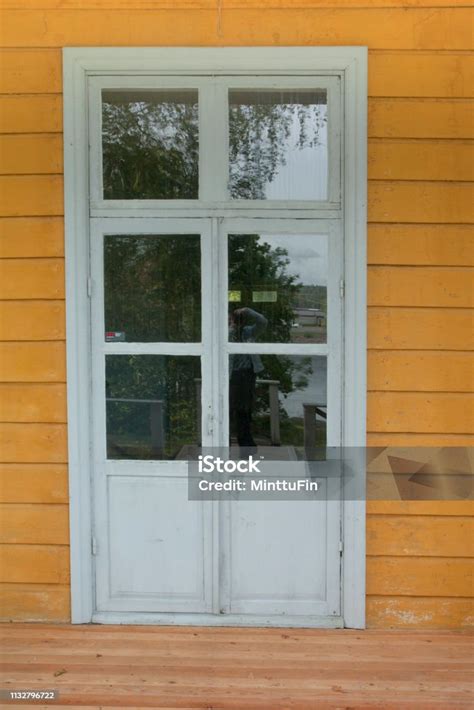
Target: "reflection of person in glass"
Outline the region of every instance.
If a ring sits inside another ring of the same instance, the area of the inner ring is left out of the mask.
[[[252,413],[254,407],[256,375],[264,369],[260,356],[255,354],[232,354],[230,358],[230,411],[231,427],[236,430],[238,445],[242,447],[256,447],[251,431]],[[261,314],[247,307],[234,310],[229,316],[229,341],[234,342],[251,343],[267,328],[267,319]]]

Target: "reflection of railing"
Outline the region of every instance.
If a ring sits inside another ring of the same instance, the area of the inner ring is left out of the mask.
[[[270,426],[270,437],[272,446],[279,446],[281,443],[280,428],[280,419],[279,398],[278,396],[280,380],[257,379],[255,384],[268,386],[269,394]],[[327,419],[327,407],[326,403],[303,403],[304,444],[305,448],[316,448],[317,444],[316,438],[316,417],[318,416],[325,420]],[[201,432],[201,378],[195,378],[198,432]]]
[[[316,416],[318,415],[325,420],[327,419],[327,405],[322,403],[318,404],[310,403],[303,403],[304,419],[304,448],[316,448],[317,444],[316,439]]]
[[[163,400],[122,398],[106,398],[107,402],[139,404],[146,404],[150,406],[150,423],[151,443],[154,454],[163,454],[165,440],[164,427],[164,413]],[[279,446],[281,442],[280,429],[280,415],[278,394],[280,381],[276,380],[256,379],[256,385],[268,386],[269,396],[270,424],[270,433],[271,445]],[[303,403],[304,444],[305,448],[317,448],[316,434],[317,430],[316,426],[317,416],[327,420],[327,405],[323,403]],[[196,391],[197,429],[199,437],[201,430],[201,379],[196,377],[195,382]]]
[[[279,410],[278,387],[281,381],[275,380],[256,379],[256,385],[267,385],[269,389],[270,428],[270,436],[272,445],[276,446],[280,445],[280,421]],[[197,431],[201,432],[201,378],[195,378],[197,413],[197,422],[198,426]]]
[[[279,407],[278,388],[281,381],[275,380],[269,380],[257,379],[255,384],[268,385],[269,391],[270,426],[270,434],[271,444],[275,446],[279,446],[281,442],[280,433],[280,416]]]
[[[164,420],[163,416],[164,412],[163,404],[163,400],[145,399],[119,398],[106,398],[106,402],[115,402],[139,404],[146,404],[150,405],[150,423],[151,443],[154,454],[163,454],[165,440],[164,433]]]

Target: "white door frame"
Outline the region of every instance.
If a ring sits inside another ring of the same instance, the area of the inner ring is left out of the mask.
[[[67,352],[67,365],[71,573],[71,615],[73,623],[89,623],[93,615],[93,571],[91,541],[92,514],[90,473],[91,427],[91,378],[90,365],[91,347],[89,323],[90,302],[88,294],[91,284],[89,269],[89,193],[88,76],[100,74],[233,74],[302,75],[333,74],[343,77],[343,181],[345,302],[343,445],[362,447],[366,444],[366,279],[367,165],[367,49],[363,47],[321,47],[247,48],[68,48],[63,51],[64,67],[64,138]],[[345,627],[365,628],[365,501],[343,501],[343,520],[342,612]],[[190,619],[183,615],[182,623],[203,623],[202,618]],[[308,210],[307,217],[322,217],[321,213]],[[335,216],[327,210],[325,217]]]

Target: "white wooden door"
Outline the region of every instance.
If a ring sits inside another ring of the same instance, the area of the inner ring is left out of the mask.
[[[94,543],[97,612],[180,613],[214,615],[226,622],[280,623],[283,618],[300,624],[340,617],[340,538],[341,513],[336,482],[320,478],[321,498],[315,501],[188,501],[187,458],[200,445],[208,447],[242,443],[233,429],[232,395],[234,359],[250,355],[261,363],[255,379],[255,402],[251,424],[257,450],[292,463],[309,445],[338,446],[341,438],[341,305],[339,286],[342,275],[341,235],[331,223],[320,220],[117,219],[94,219],[91,237],[94,481]],[[236,342],[230,339],[229,314],[243,308],[266,319],[266,329],[255,343]]]
[[[214,564],[212,507],[210,503],[187,501],[187,465],[183,454],[187,445],[212,445],[213,347],[208,335],[212,333],[210,304],[213,279],[210,220],[94,219],[91,236],[92,296],[91,302],[93,379],[94,543],[97,611],[210,613],[213,609]]]
[[[341,441],[341,410],[342,304],[340,293],[343,266],[341,234],[335,226],[322,220],[262,219],[226,219],[219,225],[221,326],[221,391],[229,391],[230,397],[224,397],[221,439],[240,445],[238,426],[233,420],[232,382],[235,371],[235,362],[248,355],[257,359],[256,391],[251,432],[257,455],[287,463],[288,467],[304,458],[311,447],[337,447]],[[220,536],[221,587],[219,609],[222,614],[241,614],[277,620],[291,619],[291,623],[309,623],[316,618],[334,618],[340,614],[340,564],[341,508],[339,479],[322,474],[318,479],[319,494],[316,500],[291,500],[290,496],[280,500],[231,500],[222,502]],[[234,342],[228,337],[227,322],[228,314],[243,307],[265,316],[266,326],[253,342]],[[277,405],[272,407],[272,391]]]

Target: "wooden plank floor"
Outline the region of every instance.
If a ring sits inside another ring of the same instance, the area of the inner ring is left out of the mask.
[[[472,693],[474,636],[467,633],[445,632],[318,630],[128,626],[2,624],[0,628],[2,656],[1,689],[57,689],[61,697],[47,707],[109,708],[113,707],[196,708],[231,710],[308,710],[324,708],[401,708],[474,708],[474,698]],[[15,703],[17,708],[34,706]],[[46,707],[39,702],[33,707]]]

